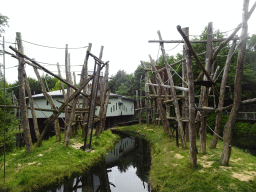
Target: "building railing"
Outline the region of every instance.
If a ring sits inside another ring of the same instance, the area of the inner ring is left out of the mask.
[[[256,121],[256,112],[239,112],[237,118],[239,120],[249,120]],[[228,117],[230,114],[230,112],[227,112]]]

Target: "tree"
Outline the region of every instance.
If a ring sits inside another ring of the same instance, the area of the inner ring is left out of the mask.
[[[1,34],[5,32],[4,27],[8,26],[8,19],[10,19],[6,16],[3,16],[0,12],[0,36],[1,38]]]

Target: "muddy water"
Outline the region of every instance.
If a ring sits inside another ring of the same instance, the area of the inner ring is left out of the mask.
[[[120,135],[122,139],[116,144],[115,148],[108,153],[102,161],[85,173],[80,175],[77,175],[72,178],[67,180],[57,187],[49,188],[42,191],[55,192],[69,192],[73,191],[80,192],[103,192],[107,191],[118,192],[128,192],[132,191],[136,192],[151,191],[148,182],[148,175],[150,168],[150,153],[149,144],[143,139],[121,134],[123,135]]]

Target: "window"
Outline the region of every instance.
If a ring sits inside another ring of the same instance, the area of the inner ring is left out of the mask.
[[[117,109],[117,102],[116,104],[116,111]]]
[[[111,108],[111,113],[112,111],[112,106]]]
[[[113,111],[115,111],[115,105],[113,105]]]
[[[126,107],[126,111],[127,113],[127,109]]]
[[[49,101],[47,99],[46,105],[49,105]]]

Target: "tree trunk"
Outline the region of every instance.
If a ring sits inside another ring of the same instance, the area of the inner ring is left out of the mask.
[[[179,131],[180,135],[181,142],[182,144],[182,148],[186,148],[186,144],[184,138],[183,124],[181,120],[180,110],[179,108],[179,104],[176,96],[176,92],[174,88],[174,84],[171,72],[170,71],[170,67],[167,61],[164,48],[163,43],[160,43],[162,54],[162,55],[164,59],[165,66],[167,73],[170,86],[171,94],[173,98],[173,104],[175,108],[175,110],[178,126]],[[161,31],[158,31],[158,35],[160,40],[162,40],[162,38],[160,32]]]
[[[196,138],[195,119],[195,100],[194,83],[192,67],[191,51],[186,45],[186,62],[188,78],[189,97],[189,131],[190,149],[190,160],[192,167],[197,167],[197,155]],[[177,26],[178,31],[179,31],[185,41],[184,37],[188,39],[181,29],[181,27],[179,26]]]
[[[207,113],[205,111],[201,111],[201,119],[200,138],[200,151],[201,153],[205,153],[206,151],[206,144],[207,126],[207,116],[206,118]],[[211,62],[212,44],[212,23],[211,21],[208,25],[208,31],[207,44],[206,57],[205,64],[206,62],[205,69],[209,74],[211,74]],[[208,105],[208,90],[205,86],[201,86],[201,91],[200,100],[201,106],[198,107],[207,107]],[[205,75],[203,79],[205,82],[207,79],[207,77]]]
[[[224,97],[226,85],[228,74],[229,69],[231,61],[232,56],[234,51],[235,51],[236,41],[237,40],[233,40],[233,42],[228,54],[226,62],[224,69],[221,85],[220,90],[219,100],[218,109],[220,109],[223,107],[224,103]],[[220,131],[221,121],[222,114],[222,110],[221,110],[217,113],[216,117],[216,121],[214,133],[212,142],[211,143],[211,148],[216,148],[216,147],[218,140],[218,136]]]
[[[223,151],[221,157],[221,164],[224,165],[228,165],[229,163],[231,148],[230,143],[231,145],[231,131],[234,126],[237,119],[237,115],[239,108],[241,100],[241,82],[243,71],[244,58],[245,54],[246,46],[246,40],[248,28],[247,21],[249,0],[244,0],[243,7],[243,16],[242,27],[242,31],[240,39],[240,43],[237,62],[237,67],[235,80],[234,85],[234,96],[233,107],[231,111],[229,119],[225,126],[224,131],[224,136],[223,138],[224,142]]]
[[[30,131],[28,116],[26,105],[25,91],[24,82],[24,72],[25,74],[24,65],[24,59],[21,57],[19,57],[18,75],[19,85],[19,95],[20,107],[21,119],[24,132],[25,142],[28,153],[33,151],[33,146]],[[21,33],[17,32],[16,34],[18,47],[18,49],[23,55],[23,48],[22,44]]]

